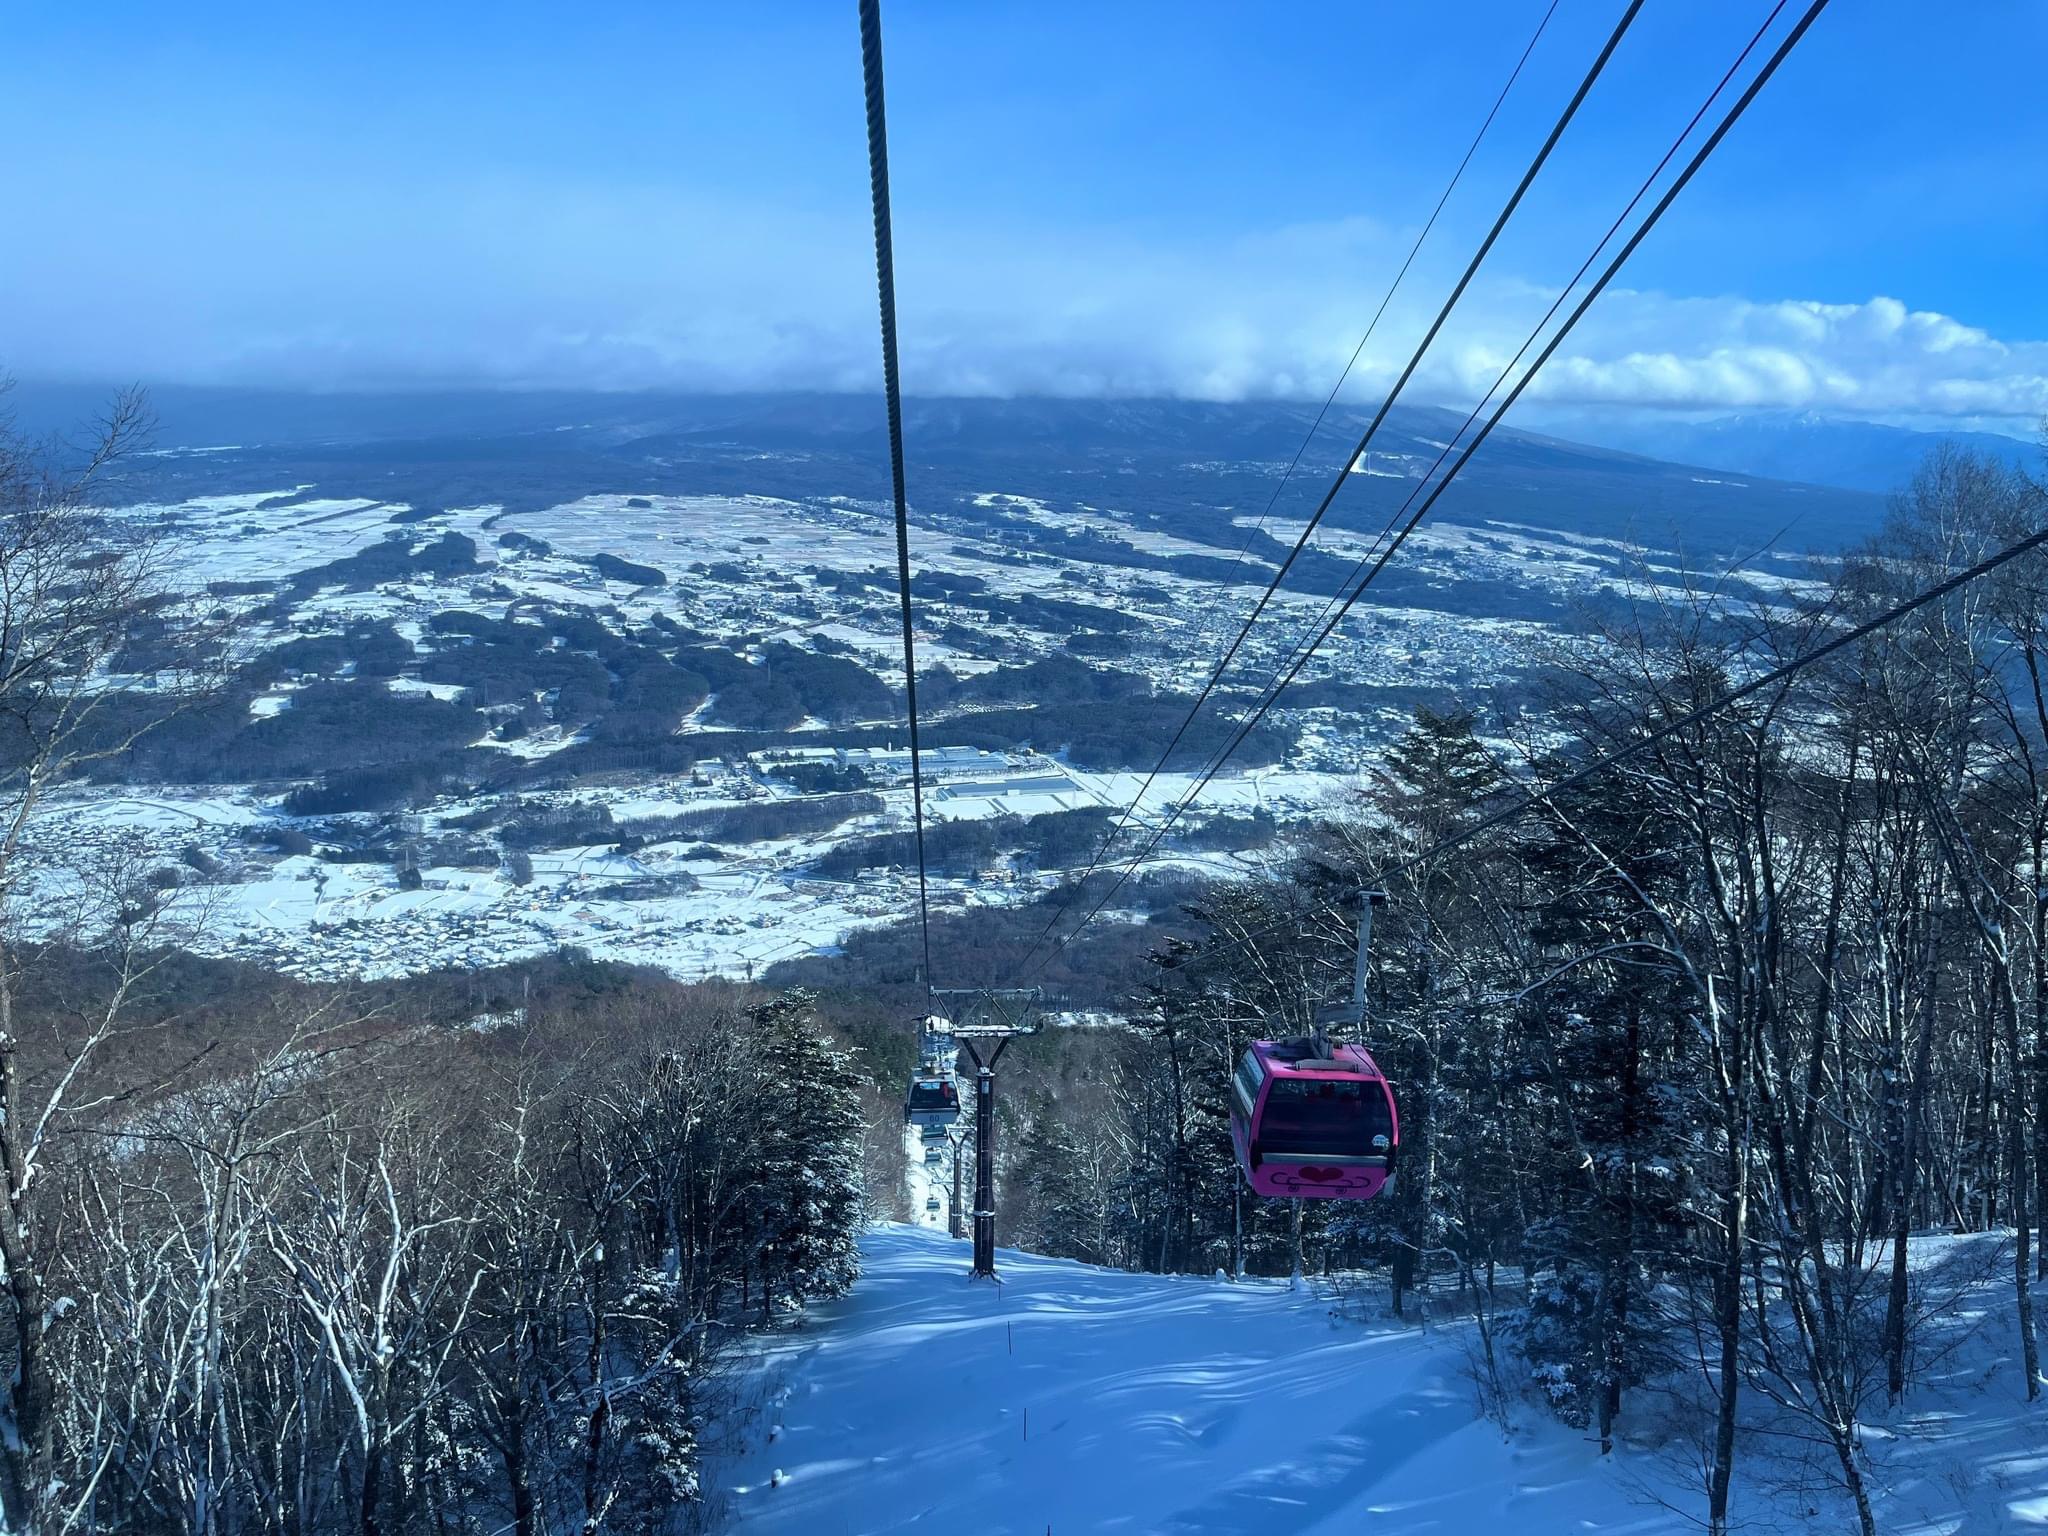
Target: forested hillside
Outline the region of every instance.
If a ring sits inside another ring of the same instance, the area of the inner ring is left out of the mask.
[[[29,1437],[11,1458],[15,1487],[56,1516],[49,1528],[161,1531],[668,1529],[696,1501],[704,1421],[719,1404],[721,1364],[744,1334],[853,1282],[862,1202],[863,1085],[846,1049],[799,1001],[709,996],[601,967],[513,990],[508,976],[469,981],[498,1008],[463,1019],[417,995],[364,1015],[349,996],[307,996],[213,1019],[208,1065],[125,1085],[116,1110],[98,1074],[70,1135],[39,1158],[25,1254],[45,1298],[48,1328],[15,1393]],[[179,1007],[142,974],[128,1013],[190,1034]]]

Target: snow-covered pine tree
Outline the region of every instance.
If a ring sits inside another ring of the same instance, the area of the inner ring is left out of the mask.
[[[1374,996],[1368,1042],[1396,1089],[1401,1121],[1401,1162],[1393,1190],[1368,1213],[1339,1213],[1363,1236],[1384,1235],[1394,1311],[1401,1312],[1405,1293],[1440,1255],[1454,1254],[1468,1269],[1481,1249],[1492,1252],[1476,1220],[1459,1222],[1458,1207],[1476,1219],[1481,1183],[1500,1171],[1492,1162],[1469,1163],[1463,1172],[1475,1182],[1461,1189],[1445,1186],[1457,1171],[1448,1128],[1459,1121],[1469,1092],[1492,1072],[1476,1026],[1490,979],[1487,910],[1498,900],[1485,849],[1469,849],[1452,861],[1400,866],[1386,920],[1376,929],[1373,948]],[[1387,750],[1386,767],[1372,799],[1382,822],[1357,829],[1362,876],[1377,884],[1376,868],[1429,847],[1478,815],[1503,779],[1468,713],[1441,714],[1421,706],[1410,729]]]
[[[767,1077],[759,1136],[760,1158],[755,1196],[763,1243],[764,1311],[777,1293],[793,1302],[842,1293],[859,1274],[858,1234],[862,1204],[862,1083],[850,1051],[829,1036],[818,1022],[807,994],[795,992],[749,1011],[749,1032]]]
[[[1539,885],[1528,931],[1543,971],[1520,996],[1520,1058],[1515,1067],[1539,1110],[1542,1199],[1522,1240],[1531,1296],[1521,1346],[1536,1383],[1562,1419],[1576,1426],[1596,1425],[1603,1451],[1609,1450],[1624,1394],[1663,1364],[1654,1296],[1679,1250],[1698,1131],[1690,1094],[1681,1090],[1693,1035],[1686,980],[1653,947],[1661,937],[1644,902],[1675,897],[1689,875],[1676,832],[1645,807],[1605,785],[1562,800],[1559,817],[1532,831],[1522,855]]]
[[[1090,1176],[1081,1139],[1062,1118],[1051,1094],[1035,1094],[1029,1106],[1029,1118],[1017,1159],[1016,1224],[1020,1234],[1028,1233],[1032,1251],[1094,1263],[1108,1262],[1097,1217],[1102,1199]]]

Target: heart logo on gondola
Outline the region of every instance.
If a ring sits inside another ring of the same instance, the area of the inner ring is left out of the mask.
[[[1342,1181],[1345,1177],[1343,1169],[1311,1166],[1304,1166],[1298,1170],[1298,1177],[1304,1181],[1314,1183],[1330,1183]]]

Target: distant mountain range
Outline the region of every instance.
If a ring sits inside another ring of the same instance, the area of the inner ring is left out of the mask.
[[[491,501],[546,506],[585,492],[622,490],[884,498],[887,488],[880,398],[862,394],[714,396],[549,393],[303,394],[171,387],[154,393],[160,451],[141,477],[187,495],[315,481],[326,495],[361,494],[433,507]],[[1942,435],[1782,412],[1701,422],[1551,417],[1568,428],[1559,436],[1505,428],[1493,434],[1431,516],[1464,524],[1504,521],[1717,557],[1769,542],[1791,551],[1834,551],[1877,531],[1886,494],[1901,488]],[[905,404],[913,500],[928,508],[965,507],[991,491],[1114,508],[1168,530],[1225,543],[1233,520],[1272,511],[1278,523],[1307,516],[1370,417],[1364,407],[1333,409],[1276,499],[1275,490],[1315,416],[1312,405],[1287,402],[1212,403],[1162,400],[920,399]],[[1401,511],[1464,417],[1448,410],[1397,408],[1329,514],[1334,525],[1376,531]],[[21,386],[11,402],[23,427],[37,431],[87,419],[105,394],[77,386]],[[2038,462],[2038,451],[2015,438],[1972,432],[1952,439],[2017,463]]]
[[[1313,406],[1286,402],[1215,403],[1155,400],[927,400],[905,402],[905,439],[929,489],[1005,490],[1113,505],[1183,527],[1220,503],[1236,515],[1272,512],[1281,521],[1307,516],[1372,418],[1370,409],[1343,405],[1331,410],[1275,502],[1274,492],[1315,418]],[[1728,473],[1504,427],[1491,436],[1430,514],[1433,520],[1469,523],[1506,521],[1719,557],[1772,541],[1794,550],[1830,552],[1874,532],[1884,512],[1881,500],[1862,491]],[[687,451],[716,442],[757,444],[811,456],[834,449],[880,454],[880,410],[864,396],[784,396],[697,403],[703,417],[683,428],[632,444],[635,452]],[[1335,526],[1375,531],[1412,506],[1408,497],[1464,422],[1463,413],[1414,406],[1389,413],[1361,474],[1353,474],[1329,515]]]
[[[1560,431],[1635,453],[1728,471],[1885,494],[1901,490],[1930,452],[1945,442],[2038,471],[2043,461],[2041,443],[1988,432],[1935,432],[1819,416],[1810,412],[1765,412],[1695,422],[1650,418],[1628,421],[1568,417]]]

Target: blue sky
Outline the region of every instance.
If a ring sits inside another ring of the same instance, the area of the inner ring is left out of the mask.
[[[865,387],[877,374],[854,4],[704,5],[152,6],[109,0],[94,7],[14,6],[0,23],[0,128],[14,147],[0,178],[13,229],[0,258],[0,364],[20,375],[357,387],[427,384],[696,388]],[[893,0],[885,8],[906,385],[915,392],[1317,395],[1326,390],[1539,17],[1545,0],[1315,4],[964,4]],[[2024,426],[2048,411],[2048,105],[2040,88],[2048,9],[2030,0],[1838,0],[1531,395],[1556,407],[1717,411],[1789,405],[1851,415]],[[1769,8],[1759,0],[1652,0],[1419,380],[1418,398],[1470,403]],[[1622,0],[1565,0],[1360,371],[1358,398],[1385,384],[1621,9]]]

